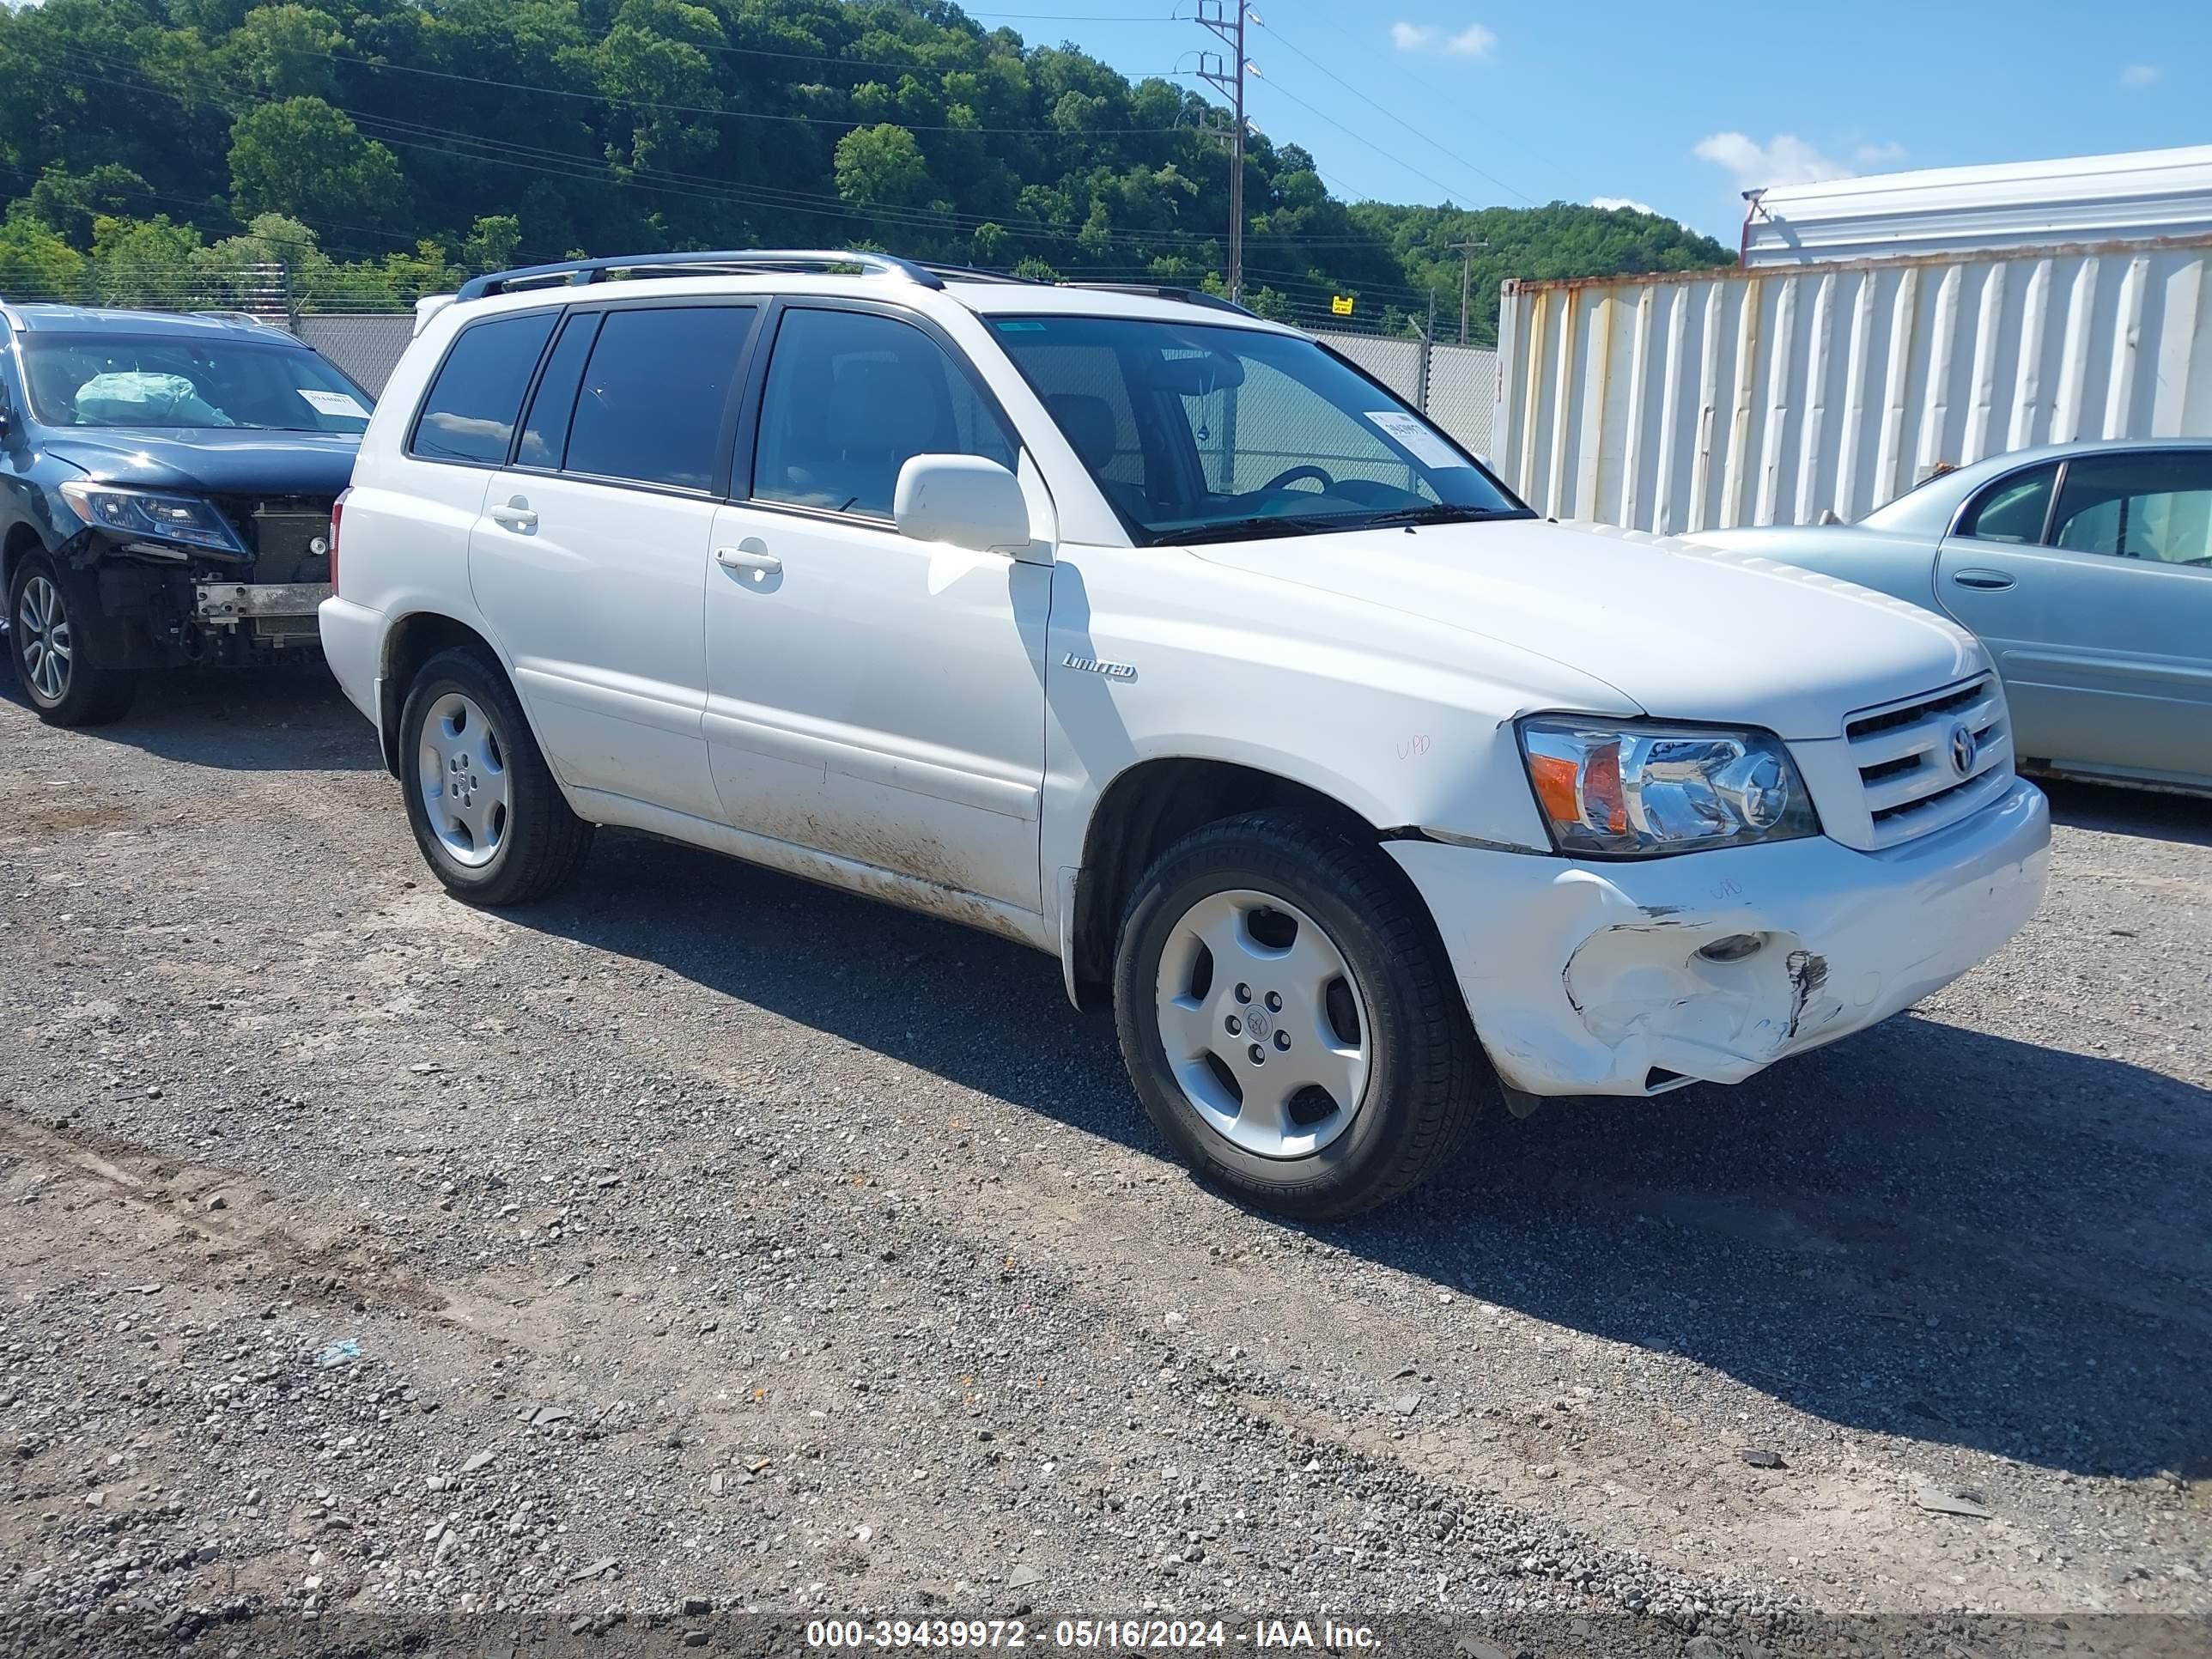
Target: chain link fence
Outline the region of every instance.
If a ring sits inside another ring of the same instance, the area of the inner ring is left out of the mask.
[[[412,337],[414,319],[411,314],[390,313],[351,314],[311,313],[299,318],[291,331],[360,385],[379,397]]]

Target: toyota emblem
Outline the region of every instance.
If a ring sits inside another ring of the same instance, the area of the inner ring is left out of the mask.
[[[1977,739],[1972,729],[1963,722],[1953,726],[1948,740],[1950,760],[1955,774],[1963,779],[1972,772],[1978,753]]]

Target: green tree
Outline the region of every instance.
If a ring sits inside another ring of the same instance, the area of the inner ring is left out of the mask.
[[[223,45],[218,58],[225,68],[268,97],[281,99],[307,95],[328,100],[338,97],[338,62],[331,56],[345,48],[345,35],[326,14],[297,3],[260,6],[247,13]]]
[[[109,161],[78,174],[59,166],[48,166],[33,185],[26,203],[30,212],[58,232],[76,249],[90,249],[94,220],[100,216],[128,217],[144,214],[151,204],[150,187],[143,177],[126,167]]]
[[[196,228],[172,223],[165,215],[147,221],[128,221],[102,216],[94,222],[92,257],[94,296],[101,304],[171,307],[190,307],[200,301],[196,259],[201,250],[201,238]]]
[[[471,270],[480,271],[511,268],[517,263],[522,236],[519,219],[512,214],[477,217],[461,246],[461,263]]]
[[[838,193],[848,202],[887,207],[919,206],[930,199],[934,190],[927,162],[914,133],[901,125],[885,123],[848,131],[835,146],[835,169]]]
[[[355,233],[407,222],[408,209],[406,183],[392,150],[360,135],[350,118],[318,97],[299,96],[257,108],[240,117],[234,128],[229,161],[235,204],[244,213],[276,212]]]
[[[0,223],[0,293],[16,299],[80,300],[85,296],[86,258],[24,204],[18,203]]]

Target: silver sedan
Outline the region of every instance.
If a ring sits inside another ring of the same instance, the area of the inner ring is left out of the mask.
[[[1692,539],[1841,577],[1950,617],[1987,645],[2005,684],[2022,769],[2138,787],[2212,793],[2212,440],[2079,443],[2016,452],[1941,474],[1854,524],[1701,532]]]

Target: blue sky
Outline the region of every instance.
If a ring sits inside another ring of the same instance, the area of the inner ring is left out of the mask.
[[[1310,148],[1339,196],[1473,204],[1606,199],[1643,204],[1734,244],[1747,185],[1842,175],[2212,143],[2212,4],[2206,0],[1857,0],[1850,6],[1715,0],[1584,0],[1541,8],[1426,0],[1255,0],[1247,55],[1261,72],[1248,97],[1250,114],[1272,137]],[[1070,40],[1133,76],[1192,68],[1211,38],[1189,20],[1194,0],[991,0],[968,10],[988,27],[1012,27],[1034,45]]]

